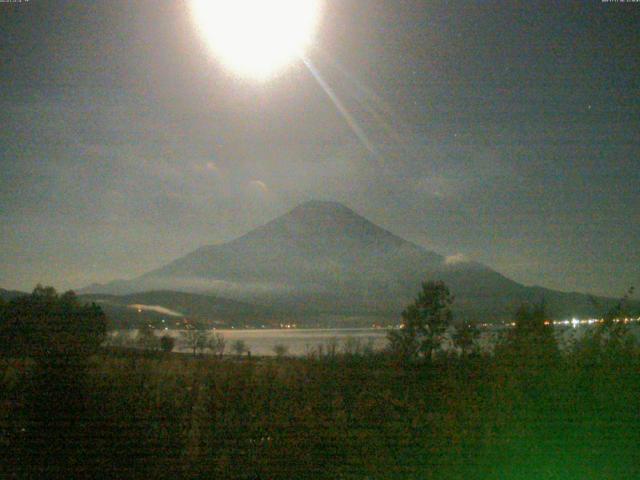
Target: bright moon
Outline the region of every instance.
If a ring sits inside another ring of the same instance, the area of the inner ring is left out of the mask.
[[[301,55],[312,41],[320,15],[320,0],[191,0],[191,10],[196,23],[207,43],[224,64],[243,76],[265,79],[273,76]]]

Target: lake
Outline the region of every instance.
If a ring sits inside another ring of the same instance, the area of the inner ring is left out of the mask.
[[[325,353],[333,344],[338,352],[371,349],[375,351],[383,350],[388,344],[386,336],[388,330],[381,328],[350,328],[348,329],[251,329],[209,330],[209,334],[218,333],[223,335],[227,343],[225,354],[232,354],[232,344],[238,340],[242,340],[253,355],[264,356],[274,356],[274,346],[283,345],[287,350],[287,355],[300,356],[322,349]],[[588,326],[570,327],[555,327],[555,335],[561,349],[569,347],[573,339],[578,339],[593,327]],[[481,330],[478,345],[482,352],[491,352],[500,333],[506,329],[502,326],[492,326]],[[111,333],[109,342],[113,345],[134,345],[137,330],[121,330]],[[156,330],[156,336],[168,335],[177,339],[174,351],[187,353],[191,350],[182,342],[180,330]],[[630,332],[640,343],[640,328],[635,324],[630,326]],[[452,348],[450,331],[443,343],[444,350]]]
[[[287,349],[289,355],[301,356],[313,351],[317,351],[321,345],[325,352],[329,345],[336,345],[337,351],[342,352],[346,348],[371,348],[375,350],[383,350],[387,344],[386,335],[388,330],[382,329],[360,328],[352,329],[236,329],[226,330],[218,329],[208,331],[222,334],[227,342],[226,354],[232,353],[231,346],[236,340],[243,340],[252,355],[267,356],[275,355],[274,350],[275,345],[284,345]],[[181,330],[168,330],[166,331],[157,331],[157,335],[169,335],[177,339],[175,351],[188,353],[189,349],[181,340]],[[137,334],[137,330],[120,330],[116,335],[132,341]]]

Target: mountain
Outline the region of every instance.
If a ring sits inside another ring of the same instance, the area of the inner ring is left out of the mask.
[[[92,286],[87,291],[109,293],[126,293],[163,289],[219,295],[233,300],[268,306],[282,312],[295,312],[302,319],[323,315],[342,317],[365,316],[379,316],[397,319],[401,310],[412,300],[424,279],[444,280],[455,295],[455,308],[459,318],[471,318],[489,321],[508,318],[519,303],[544,301],[555,317],[584,316],[596,314],[591,298],[584,294],[559,292],[537,287],[528,287],[511,280],[486,266],[475,262],[449,262],[442,256],[401,238],[374,224],[338,202],[310,201],[226,244],[205,246],[158,269],[130,281],[118,281],[102,286]],[[599,299],[605,305],[611,304],[611,300]]]
[[[174,326],[181,323],[185,320],[203,322],[209,325],[228,326],[236,326],[274,324],[280,317],[271,309],[209,295],[172,291],[150,291],[123,295],[99,294],[83,294],[79,297],[82,302],[95,302],[104,310],[108,318],[121,326],[137,326],[141,320],[151,323],[158,323],[164,320]]]

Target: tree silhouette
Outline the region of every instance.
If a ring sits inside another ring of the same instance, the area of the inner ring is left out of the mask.
[[[168,335],[165,335],[160,338],[160,347],[162,351],[168,353],[172,351],[175,346],[175,338],[172,337]]]
[[[452,319],[452,313],[450,308],[453,298],[447,286],[441,281],[429,281],[422,284],[422,289],[415,301],[402,312],[402,320],[401,329],[391,331],[388,336],[392,351],[407,360],[420,356],[431,360],[434,351],[439,347],[443,336]]]
[[[80,458],[91,443],[86,440],[87,424],[81,421],[85,412],[85,403],[88,396],[88,371],[90,367],[89,357],[97,352],[106,336],[106,316],[96,304],[83,305],[72,291],[60,295],[52,288],[38,285],[31,294],[15,298],[2,308],[0,315],[0,349],[4,354],[20,358],[29,357],[35,364],[21,389],[22,412],[24,425],[19,441],[23,454],[16,463],[27,466],[28,474],[23,478],[73,478],[74,475],[64,474],[64,463],[59,459]]]
[[[532,368],[541,372],[558,363],[560,356],[558,345],[553,333],[553,325],[548,319],[544,303],[532,307],[524,304],[519,307],[514,316],[515,326],[508,332],[502,345],[498,347],[498,354],[505,355],[509,358],[510,362],[521,367],[524,371],[528,371]]]
[[[87,357],[96,352],[106,336],[106,317],[101,308],[94,304],[82,305],[73,291],[58,295],[54,288],[38,285],[31,294],[13,299],[3,308],[0,320],[0,351],[9,354],[31,357],[39,361],[67,362]]]
[[[226,348],[227,343],[224,337],[220,332],[215,332],[213,336],[209,341],[209,347],[218,357],[222,357]]]
[[[279,344],[274,345],[273,350],[273,351],[278,358],[281,358],[287,355],[289,350],[287,346],[279,343]]]
[[[246,343],[243,340],[239,339],[235,341],[234,341],[232,345],[232,349],[237,356],[241,356],[247,349]]]
[[[138,330],[138,334],[136,340],[137,344],[142,348],[146,350],[158,350],[160,347],[160,342],[159,338],[155,335],[153,327],[145,323],[141,324]]]
[[[473,353],[477,346],[477,342],[480,333],[478,328],[473,322],[466,321],[457,327],[455,332],[453,335],[453,341],[455,346],[459,348],[463,357],[466,357],[469,353]]]
[[[575,343],[576,353],[580,353],[591,361],[601,362],[606,359],[619,361],[631,352],[634,348],[635,341],[624,318],[630,315],[629,308],[630,299],[635,291],[633,285],[615,304],[606,310],[595,298],[591,298],[593,305],[603,312],[601,316],[601,322],[585,334],[582,339]]]
[[[189,325],[185,331],[181,332],[181,338],[187,348],[191,349],[194,356],[204,351],[208,343],[208,335],[203,326],[196,324]]]
[[[596,330],[596,334],[600,337],[603,342],[609,343],[616,348],[621,345],[627,337],[628,329],[627,324],[623,322],[623,318],[628,315],[628,303],[634,292],[633,286],[628,289],[615,305],[604,313],[602,322]]]

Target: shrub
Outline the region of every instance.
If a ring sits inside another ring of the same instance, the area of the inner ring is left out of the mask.
[[[160,338],[160,346],[162,351],[167,353],[171,352],[174,348],[176,343],[175,338],[172,337],[168,335],[165,335]]]

